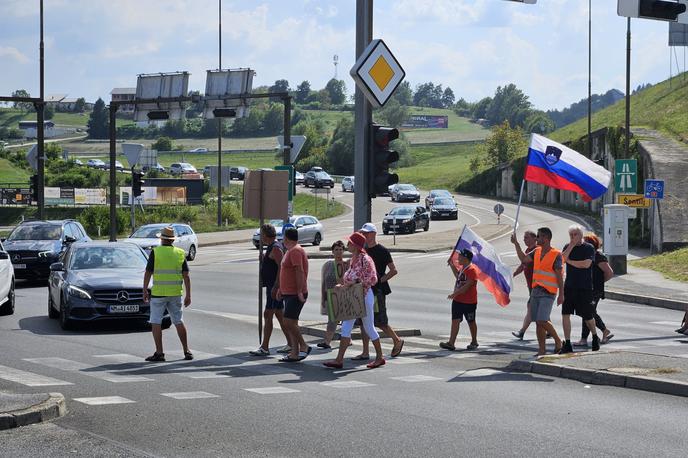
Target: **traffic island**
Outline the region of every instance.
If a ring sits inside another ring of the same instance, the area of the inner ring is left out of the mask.
[[[688,397],[688,358],[668,356],[622,351],[600,351],[547,356],[532,360],[514,360],[508,366],[510,370],[535,373],[555,377],[566,378],[588,384],[616,386],[678,396]]]
[[[303,335],[307,335],[324,338],[325,336],[327,324],[326,322],[302,322],[300,329]],[[421,336],[421,333],[420,329],[410,328],[395,328],[394,330],[399,337]],[[361,335],[360,328],[355,327],[351,336],[352,339],[360,339]],[[332,340],[340,340],[340,335],[337,329]],[[378,330],[380,337],[385,338],[389,337],[382,330]]]
[[[0,393],[0,430],[8,429],[51,420],[62,416],[67,413],[65,398],[61,393],[54,393],[20,394],[6,393]]]

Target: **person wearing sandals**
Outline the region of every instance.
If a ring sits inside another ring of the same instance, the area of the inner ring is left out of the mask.
[[[343,259],[343,255],[346,248],[342,241],[338,240],[332,244],[331,249],[334,259],[324,263],[321,273],[321,315],[328,315],[328,292],[338,284],[342,284],[342,278],[349,266],[349,261]],[[336,329],[337,323],[328,318],[326,333],[323,341],[317,344],[318,347],[324,349],[331,349],[331,343]]]
[[[681,334],[688,335],[688,309],[684,314],[681,324],[681,327],[675,330],[675,332]]]
[[[366,238],[366,252],[371,258],[375,265],[378,277],[378,282],[373,287],[373,293],[376,301],[376,305],[374,315],[374,322],[375,326],[383,331],[385,335],[391,337],[393,343],[393,347],[391,353],[391,357],[397,357],[401,353],[404,344],[404,340],[400,338],[389,324],[386,303],[386,297],[392,293],[388,281],[397,274],[397,270],[390,252],[386,247],[378,243],[376,239],[377,229],[373,223],[368,222],[363,225],[359,232]],[[362,330],[363,349],[361,354],[353,358],[359,360],[369,360],[369,339],[363,328]]]
[[[469,249],[462,249],[458,254],[458,262],[463,267],[459,271],[452,261],[448,259],[448,264],[451,268],[456,280],[453,292],[446,297],[452,300],[452,316],[450,336],[449,341],[440,343],[441,348],[453,351],[456,349],[455,344],[458,335],[460,324],[465,316],[471,335],[471,342],[467,347],[468,351],[477,349],[479,345],[477,341],[477,326],[475,321],[477,306],[477,270],[471,265],[473,254]]]
[[[286,335],[290,351],[280,362],[294,362],[301,361],[309,355],[312,349],[304,340],[298,324],[301,311],[308,297],[307,283],[309,262],[306,253],[298,242],[298,230],[294,227],[289,227],[283,231],[284,235],[283,242],[287,250],[283,257],[279,273],[279,290],[275,299],[279,300],[284,299],[283,330]]]
[[[276,299],[279,288],[279,272],[280,266],[283,256],[283,251],[281,243],[276,240],[276,229],[272,224],[266,223],[260,229],[261,242],[267,246],[266,251],[261,263],[261,278],[266,290],[266,301],[264,315],[263,341],[258,349],[248,352],[254,356],[266,356],[270,355],[269,344],[273,328],[273,317],[276,318],[281,328],[283,329],[283,301]]]
[[[374,321],[374,295],[371,287],[376,284],[378,278],[374,262],[364,250],[366,239],[361,233],[354,233],[348,237],[347,249],[352,253],[349,269],[344,273],[341,284],[336,287],[345,288],[359,282],[363,284],[365,297],[366,316],[362,318],[363,327],[370,338],[376,351],[376,359],[366,366],[372,369],[384,365],[386,361],[383,356],[380,338],[375,328]],[[343,367],[344,356],[351,340],[351,333],[356,319],[343,321],[341,328],[341,335],[337,359],[323,363],[324,367],[339,369]]]
[[[166,308],[175,327],[182,346],[185,360],[192,360],[193,356],[189,349],[187,339],[187,331],[182,319],[182,294],[185,290],[183,307],[188,307],[191,303],[191,285],[185,251],[172,245],[175,239],[174,229],[168,226],[163,228],[158,236],[161,240],[161,245],[154,248],[149,256],[143,281],[143,298],[144,304],[150,302],[150,323],[155,345],[155,350],[154,354],[146,358],[146,361],[165,361],[165,356],[163,351],[162,330],[161,326],[163,315]],[[152,277],[153,284],[150,295],[148,289]]]
[[[602,319],[597,312],[597,307],[600,300],[605,298],[604,289],[604,284],[615,275],[605,255],[600,251],[601,241],[594,233],[587,233],[584,238],[585,242],[590,243],[595,249],[595,256],[593,264],[593,298],[592,302],[593,312],[596,327],[602,331],[603,335],[600,343],[605,344],[614,336],[606,326]],[[587,347],[587,339],[590,333],[590,331],[584,320],[582,326],[581,340],[572,344],[575,347]]]
[[[531,263],[521,263],[521,265],[517,268],[513,274],[513,278],[523,272],[529,292],[529,297],[527,303],[527,310],[521,327],[519,331],[513,331],[511,334],[519,340],[523,340],[525,333],[532,322],[531,315],[530,294],[532,290],[533,267]],[[523,237],[523,241],[526,247],[525,252],[526,255],[530,255],[537,247],[537,234],[530,230],[525,230]]]

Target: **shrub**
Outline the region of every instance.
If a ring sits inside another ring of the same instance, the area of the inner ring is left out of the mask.
[[[99,230],[101,235],[107,234],[109,230],[110,218],[108,206],[95,206],[87,208],[79,215],[77,219],[84,227],[91,236],[97,235]],[[124,208],[118,208],[116,225],[118,234],[125,233],[128,231],[130,222],[129,210]]]

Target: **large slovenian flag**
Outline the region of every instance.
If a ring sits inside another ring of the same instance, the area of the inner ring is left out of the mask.
[[[537,134],[532,134],[528,155],[528,159],[524,179],[528,181],[538,183],[558,189],[573,191],[581,195],[584,201],[588,202],[605,194],[609,186],[612,174],[607,170],[579,153],[565,146]]]
[[[463,231],[450,257],[450,261],[459,269],[462,267],[458,264],[458,252],[464,249],[468,249],[473,253],[472,264],[476,269],[478,273],[478,279],[494,297],[496,301],[500,306],[504,307],[510,303],[510,293],[512,289],[512,273],[510,268],[502,262],[499,256],[492,245],[481,238],[465,225]]]

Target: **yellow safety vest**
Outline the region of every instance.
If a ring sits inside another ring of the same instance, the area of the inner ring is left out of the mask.
[[[182,249],[172,246],[161,245],[157,247],[153,248],[154,258],[153,285],[151,294],[154,296],[181,296],[183,291],[183,283],[182,268],[185,257],[185,253]]]
[[[554,270],[554,263],[558,254],[559,256],[561,252],[551,247],[549,251],[542,259],[541,257],[542,247],[537,247],[533,253],[534,262],[533,273],[532,288],[539,286],[545,289],[551,294],[556,294],[558,290],[558,285],[557,276]]]

